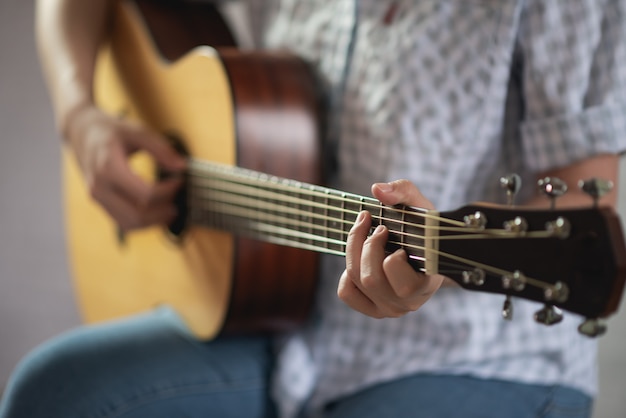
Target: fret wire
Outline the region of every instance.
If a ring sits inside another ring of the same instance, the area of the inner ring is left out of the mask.
[[[307,232],[310,236],[313,230],[310,222],[308,223],[309,227],[308,227],[306,232]],[[304,204],[298,204],[298,208],[299,207],[301,211],[303,211],[302,206],[303,208]],[[305,214],[304,220],[306,221],[307,217]],[[304,196],[307,196],[307,194],[304,194]],[[314,219],[315,219],[315,217],[311,218]],[[311,212],[314,210],[315,210],[314,208]]]
[[[406,233],[405,228],[405,219],[406,215],[407,214],[403,213],[401,215],[401,223],[400,221],[401,229],[400,233],[401,241],[401,246],[405,245],[404,244],[404,234]]]
[[[330,218],[329,209],[328,192],[326,192],[325,200],[324,215],[324,219],[323,219],[325,231],[329,229],[328,220]],[[328,241],[327,244],[326,248],[329,249],[329,245]]]
[[[346,223],[345,215],[346,213],[345,207],[346,199],[345,200],[346,194],[342,192],[341,197],[342,195],[341,204],[341,225],[345,225]],[[342,241],[346,241],[347,237],[346,232],[344,228],[343,229],[342,227],[341,232]]]
[[[358,202],[358,206],[357,213],[356,217],[358,217],[358,214],[365,210],[365,200],[363,196],[359,196]],[[371,227],[374,227],[374,218],[372,215],[371,220],[372,218],[372,223]],[[371,213],[374,211],[368,211]],[[349,231],[347,231],[347,234],[349,234]],[[347,240],[347,236],[346,234],[346,238]],[[355,217],[355,220],[356,222],[356,218]]]
[[[314,221],[310,221],[312,222],[309,222],[309,231],[307,231],[311,234],[313,233],[314,225]],[[315,212],[315,209],[313,209],[307,215],[307,219],[311,219],[310,216],[312,214],[318,215],[319,214]],[[315,220],[319,219],[316,215],[315,217],[311,218]],[[308,203],[310,204],[311,202],[309,199]],[[309,186],[309,190],[311,187],[313,186]],[[309,195],[309,197],[314,197],[310,195]]]

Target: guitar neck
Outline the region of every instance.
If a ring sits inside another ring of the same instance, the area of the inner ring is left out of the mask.
[[[609,245],[601,243],[595,230],[601,229],[606,217],[601,211],[590,209],[573,209],[545,211],[530,208],[502,207],[484,205],[470,205],[451,212],[438,212],[404,206],[388,207],[371,198],[276,177],[245,169],[191,159],[187,182],[188,222],[286,246],[345,256],[348,234],[359,213],[366,209],[372,216],[372,227],[382,224],[390,231],[385,251],[391,253],[401,248],[406,252],[409,262],[416,270],[430,274],[443,274],[467,289],[519,296],[560,307],[592,318],[606,315],[615,309],[615,303],[608,309],[601,304],[591,303],[585,294],[573,295],[568,280],[583,275],[592,277],[595,283],[616,277]],[[590,269],[585,257],[604,261]],[[575,254],[571,263],[564,253]],[[578,252],[567,250],[574,245]]]
[[[276,177],[245,169],[204,161],[190,160],[188,176],[187,201],[189,206],[188,223],[218,229],[277,244],[331,254],[345,256],[348,233],[360,212],[366,210],[371,213],[374,227],[382,223],[390,230],[390,237],[387,247],[388,253],[403,247],[416,269],[426,270],[426,254],[433,245],[426,232],[432,228],[424,228],[430,216],[428,211],[406,207],[386,207],[376,199]]]

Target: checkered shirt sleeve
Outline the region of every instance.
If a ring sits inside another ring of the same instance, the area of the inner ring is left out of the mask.
[[[626,24],[626,7],[623,1],[605,0],[584,0],[568,1],[559,7],[550,7],[549,2],[533,0],[528,2],[521,21],[519,32],[520,51],[523,64],[523,84],[525,104],[525,120],[521,127],[525,159],[533,171],[541,171],[570,164],[591,155],[602,153],[614,153],[623,151],[626,132]]]

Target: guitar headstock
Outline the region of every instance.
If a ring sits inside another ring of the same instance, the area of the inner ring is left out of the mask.
[[[578,330],[593,337],[604,332],[596,320],[608,317],[618,309],[626,277],[626,249],[620,221],[616,213],[608,207],[542,210],[482,204],[466,206],[454,211],[441,213],[437,243],[437,267],[440,273],[450,277],[466,289],[507,295],[503,311],[505,318],[510,307],[510,297],[520,297],[545,304],[545,308],[537,312],[535,319],[548,325],[559,321],[560,317],[554,306],[589,318]]]

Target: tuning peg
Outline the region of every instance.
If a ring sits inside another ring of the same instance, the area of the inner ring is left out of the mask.
[[[507,295],[502,308],[502,315],[503,319],[511,321],[513,317],[513,306],[512,301],[510,295]]]
[[[560,281],[558,281],[552,285],[545,288],[544,292],[544,296],[546,301],[555,301],[559,303],[563,303],[567,301],[570,293],[568,285]]]
[[[600,198],[608,193],[612,190],[614,186],[613,182],[608,180],[595,178],[584,180],[579,181],[578,185],[581,190],[590,196],[591,196],[594,202],[594,206],[597,206],[598,202]]]
[[[463,283],[468,284],[472,284],[476,286],[481,286],[485,284],[486,274],[484,270],[479,268],[475,268],[474,270],[463,271],[462,276]]]
[[[464,216],[464,221],[465,225],[469,228],[473,228],[481,230],[486,228],[487,222],[487,218],[482,212],[478,211],[473,214]]]
[[[535,321],[548,326],[553,325],[562,321],[563,315],[560,309],[555,307],[552,305],[548,305],[546,304],[543,308],[534,313],[534,317]]]
[[[507,202],[509,206],[513,206],[515,198],[521,188],[521,178],[519,175],[512,173],[514,174],[509,174],[500,178],[500,184],[502,188],[506,191],[507,197]]]
[[[594,338],[602,335],[606,332],[607,328],[606,324],[602,320],[591,318],[589,318],[579,325],[578,329],[579,333],[580,333],[589,337]]]
[[[537,184],[540,191],[548,197],[551,201],[551,208],[554,209],[555,205],[556,198],[557,198],[563,195],[567,192],[568,188],[567,184],[562,180],[558,178],[552,177],[545,177],[545,178],[538,180]]]

